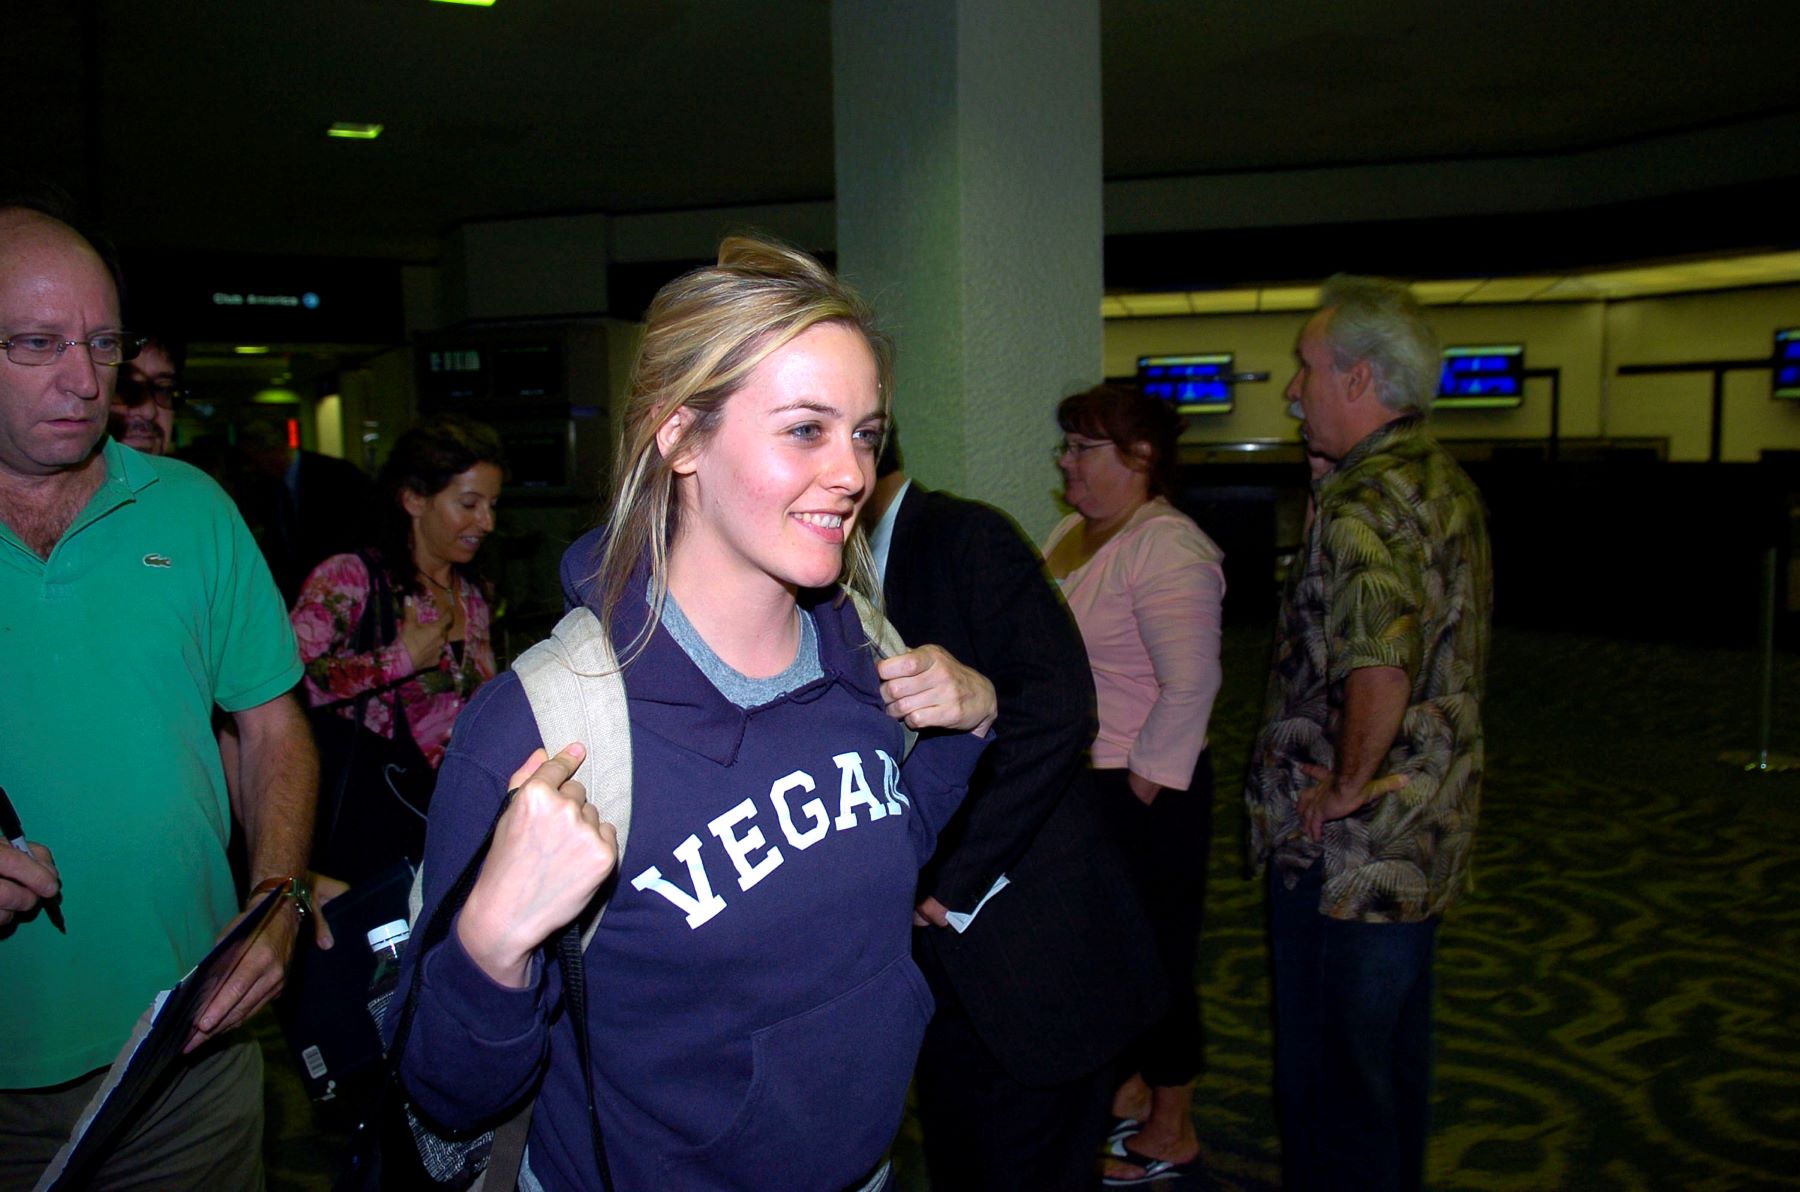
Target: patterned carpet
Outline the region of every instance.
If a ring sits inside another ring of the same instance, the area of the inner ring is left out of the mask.
[[[1476,852],[1477,891],[1446,919],[1439,941],[1438,1083],[1428,1182],[1444,1190],[1800,1188],[1800,774],[1745,775],[1717,762],[1720,750],[1754,748],[1755,661],[1749,654],[1505,629],[1496,635],[1488,709],[1489,769]],[[1227,632],[1226,683],[1213,729],[1220,794],[1201,974],[1210,1064],[1195,1101],[1206,1174],[1164,1188],[1263,1190],[1278,1186],[1278,1144],[1270,1099],[1269,1003],[1260,887],[1243,879],[1239,777],[1259,709],[1269,632],[1263,627]],[[264,1026],[270,1064],[268,1153],[272,1189],[327,1188],[330,1141],[318,1134],[272,1025]],[[1777,748],[1800,751],[1800,658],[1782,656],[1776,681]],[[915,1123],[909,1120],[895,1154],[902,1187],[923,1190]]]
[[[1437,1098],[1427,1180],[1439,1189],[1725,1189],[1800,1186],[1800,908],[1795,898],[1800,775],[1744,775],[1716,762],[1720,750],[1753,746],[1754,664],[1748,655],[1505,630],[1497,636],[1490,678],[1488,775],[1476,854],[1477,890],[1447,917],[1440,936]],[[1211,1177],[1193,1186],[1257,1190],[1279,1185],[1270,1101],[1267,971],[1258,888],[1239,879],[1242,806],[1222,799],[1201,975],[1211,1062],[1195,1111]],[[1256,717],[1252,676],[1262,643],[1237,637],[1229,644],[1232,673],[1219,728],[1221,758],[1241,757]],[[1800,725],[1800,662],[1784,657],[1780,679],[1790,743]]]

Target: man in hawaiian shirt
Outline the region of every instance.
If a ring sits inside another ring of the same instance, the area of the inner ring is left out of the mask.
[[[1315,483],[1316,512],[1285,595],[1265,713],[1246,787],[1252,862],[1268,870],[1276,1020],[1276,1079],[1283,1137],[1284,1186],[1290,1189],[1417,1189],[1421,1183],[1429,1101],[1433,945],[1437,920],[1466,884],[1483,761],[1481,707],[1492,589],[1483,503],[1469,478],[1423,428],[1441,367],[1437,343],[1404,285],[1343,275],[1330,280],[1297,342],[1298,369],[1286,392],[1310,451],[1331,463]]]

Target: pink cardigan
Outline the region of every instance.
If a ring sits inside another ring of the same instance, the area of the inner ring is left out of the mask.
[[[1194,765],[1207,740],[1208,719],[1222,681],[1220,658],[1221,611],[1225,585],[1221,550],[1186,516],[1160,497],[1145,504],[1095,556],[1060,582],[1082,633],[1095,679],[1100,728],[1091,753],[1095,769],[1125,768],[1166,788],[1187,788]],[[1043,547],[1046,556],[1081,520],[1072,513],[1054,528]]]

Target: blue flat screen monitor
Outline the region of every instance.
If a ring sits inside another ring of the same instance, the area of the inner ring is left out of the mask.
[[[1438,396],[1434,403],[1435,409],[1489,409],[1518,407],[1522,402],[1524,387],[1524,345],[1514,344],[1451,347],[1444,349]]]
[[[1777,331],[1775,336],[1773,382],[1773,396],[1779,399],[1800,400],[1800,327]]]
[[[1228,353],[1200,354],[1138,357],[1137,381],[1142,393],[1168,401],[1182,414],[1224,414],[1233,410],[1233,353]]]

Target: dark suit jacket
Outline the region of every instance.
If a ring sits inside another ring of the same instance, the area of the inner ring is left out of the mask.
[[[936,927],[917,932],[918,948],[930,948],[984,1042],[1021,1084],[1042,1086],[1070,1081],[1110,1061],[1159,1014],[1163,997],[1153,940],[1085,778],[1085,755],[1096,730],[1092,676],[1078,629],[1030,544],[1004,515],[986,506],[926,490],[915,482],[904,495],[896,517],[884,579],[886,613],[909,645],[937,644],[991,679],[999,699],[996,739],[972,782],[969,797],[940,840],[938,851],[921,875],[920,897],[934,896],[951,911],[971,911],[1002,873],[1012,883],[988,903],[965,933]]]
[[[373,507],[371,481],[359,467],[345,460],[301,450],[296,478],[297,502],[288,494],[284,481],[257,473],[248,475],[238,486],[238,503],[247,523],[263,548],[279,588],[290,607],[308,573],[327,557],[369,546],[381,512]]]

